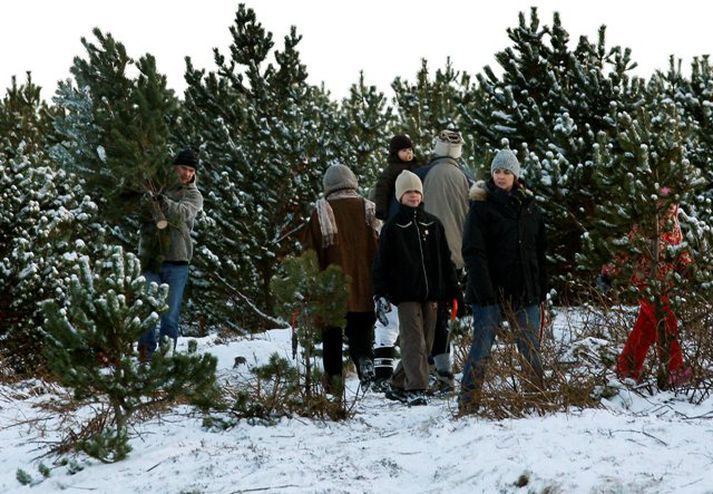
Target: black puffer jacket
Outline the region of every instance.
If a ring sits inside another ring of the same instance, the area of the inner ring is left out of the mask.
[[[398,209],[399,204],[395,196],[395,182],[397,177],[403,170],[413,171],[421,165],[415,159],[409,162],[404,162],[394,155],[389,155],[388,165],[382,172],[378,178],[376,184],[373,198],[376,206],[376,217],[381,220],[385,221],[395,214],[394,211]]]
[[[373,272],[374,294],[378,297],[384,296],[392,303],[397,305],[401,302],[443,301],[452,299],[458,291],[455,270],[451,258],[443,227],[436,217],[424,211],[422,207],[414,208],[399,204],[399,210],[382,228],[379,243],[379,248],[374,264]]]
[[[516,183],[511,192],[507,192],[497,187],[490,179],[487,183],[481,181],[472,186],[470,194],[471,206],[465,224],[462,252],[468,274],[466,302],[477,305],[510,304],[515,308],[538,304],[545,299],[547,288],[546,259],[546,241],[544,220],[534,200],[534,195],[521,183]]]

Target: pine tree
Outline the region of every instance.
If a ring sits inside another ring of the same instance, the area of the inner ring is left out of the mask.
[[[471,90],[470,77],[454,69],[449,58],[444,69],[437,69],[432,79],[425,58],[416,76],[415,84],[398,77],[393,81],[396,120],[394,133],[404,133],[409,135],[417,147],[427,160],[435,137],[441,130],[448,128],[459,128],[464,122],[464,106],[470,99]],[[471,164],[474,160],[474,146],[472,142],[464,142],[463,158]]]
[[[628,74],[636,65],[631,59],[630,50],[617,47],[606,48],[605,27],[600,28],[596,44],[581,36],[574,52],[569,49],[570,34],[563,28],[559,15],[554,13],[552,26],[541,25],[536,8],[532,8],[529,21],[520,12],[518,26],[507,30],[513,45],[495,55],[504,72],[498,77],[488,66],[477,76],[487,104],[482,108],[472,107],[468,120],[491,149],[503,146],[503,140],[518,153],[523,165],[523,180],[541,196],[548,223],[550,252],[554,261],[551,270],[557,279],[576,271],[575,254],[581,251],[581,237],[594,217],[595,206],[606,198],[606,192],[596,188],[593,147],[600,132],[612,137],[616,129],[616,112],[632,112],[643,103],[643,81],[630,78]]]
[[[35,369],[41,360],[43,340],[37,333],[43,319],[38,302],[53,295],[56,289],[63,286],[67,267],[75,256],[92,252],[93,243],[101,244],[105,232],[97,220],[97,207],[84,192],[81,181],[74,175],[63,169],[56,169],[41,160],[37,154],[25,155],[24,145],[20,145],[16,156],[6,161],[0,159],[0,353],[5,361],[17,371],[26,372]]]
[[[71,70],[75,81],[61,82],[54,102],[63,114],[55,120],[55,127],[61,141],[52,151],[53,157],[60,165],[81,175],[87,181],[87,190],[100,206],[102,214],[110,224],[118,227],[112,231],[124,245],[136,245],[137,211],[137,198],[144,193],[156,194],[175,184],[175,177],[170,162],[171,127],[177,116],[177,101],[172,91],[166,87],[166,78],[157,71],[154,57],[148,54],[136,62],[129,57],[123,44],[94,28],[96,44],[82,37],[82,43],[87,52],[87,59],[76,57]],[[138,71],[138,77],[131,79],[127,73],[134,66]]]
[[[586,255],[577,256],[582,268],[594,273],[605,263],[612,263],[617,273],[616,282],[629,290],[632,296],[647,298],[654,306],[657,319],[663,322],[665,315],[664,304],[668,301],[673,312],[680,314],[691,304],[702,305],[709,310],[713,272],[710,251],[713,241],[710,225],[711,202],[699,194],[708,185],[701,172],[687,157],[689,145],[696,135],[694,120],[686,116],[682,108],[666,95],[664,79],[660,73],[652,78],[647,88],[647,104],[632,115],[622,112],[617,115],[616,139],[610,141],[602,131],[595,149],[598,186],[609,191],[610,198],[597,206],[597,221],[585,237]],[[665,214],[670,205],[675,203],[682,206],[681,225],[685,235],[682,244],[669,246],[657,241],[663,231],[670,229],[672,224]],[[658,384],[665,386],[668,381],[667,355],[659,359]],[[668,350],[669,334],[661,322],[658,337],[664,351]],[[689,267],[680,262],[681,256],[687,256],[694,261]],[[634,272],[644,285],[635,286],[631,281]]]
[[[672,56],[669,61],[669,68],[666,73],[660,72],[659,77],[661,84],[661,90],[676,103],[684,114],[695,123],[695,139],[689,139],[686,144],[687,148],[687,154],[692,164],[701,170],[708,183],[713,183],[713,108],[713,70],[709,61],[709,56],[705,55],[701,57],[695,57],[691,64],[691,76],[689,80],[681,73],[681,59],[677,60]]]
[[[105,462],[112,462],[124,459],[130,450],[128,443],[128,427],[133,416],[139,411],[183,397],[204,405],[218,396],[215,373],[217,360],[210,354],[170,354],[167,346],[155,356],[150,365],[140,364],[132,347],[141,335],[155,327],[159,320],[159,313],[167,308],[165,303],[169,286],[152,283],[147,288],[138,258],[116,245],[92,268],[87,256],[80,257],[67,287],[43,304],[49,368],[59,379],[62,384],[73,389],[75,398],[82,403],[99,402],[107,403],[112,413],[111,427],[89,437],[79,445],[87,453]]]
[[[390,137],[388,133],[393,119],[392,110],[383,92],[378,91],[375,85],[367,85],[362,71],[359,81],[351,86],[349,96],[342,100],[339,110],[339,119],[333,133],[332,141],[329,145],[335,149],[334,161],[349,166],[358,178],[360,185],[367,187],[374,184],[381,168],[385,165],[386,149]]]
[[[51,126],[52,110],[41,97],[41,88],[33,83],[31,73],[27,72],[25,83],[19,86],[14,75],[12,79],[11,87],[7,89],[5,96],[0,102],[0,161],[7,161],[16,158],[21,154],[27,156],[32,156],[35,161],[45,155],[49,144],[52,140],[52,130]]]
[[[326,326],[344,327],[347,303],[349,295],[348,286],[350,280],[338,266],[330,265],[326,270],[320,271],[315,251],[309,250],[298,257],[291,257],[284,260],[282,266],[284,273],[275,276],[272,281],[272,287],[277,303],[276,310],[284,319],[290,319],[296,314],[296,335],[302,350],[302,362],[304,366],[304,387],[308,398],[314,395],[313,367],[316,354],[314,345],[321,340],[321,329]]]
[[[303,225],[309,212],[309,206],[321,188],[322,169],[329,164],[334,152],[327,149],[334,107],[324,92],[306,83],[307,71],[300,59],[297,47],[301,38],[294,28],[284,39],[283,49],[274,51],[273,36],[258,22],[254,11],[240,4],[231,28],[232,42],[228,57],[215,50],[216,71],[197,70],[187,58],[185,105],[181,135],[200,146],[204,162],[208,163],[200,178],[206,199],[205,208],[216,231],[198,237],[199,253],[196,260],[199,276],[195,279],[205,297],[204,309],[215,323],[235,327],[250,324],[275,324],[266,314],[272,311],[271,279],[281,258],[296,249],[295,232]],[[273,52],[276,62],[267,62]]]

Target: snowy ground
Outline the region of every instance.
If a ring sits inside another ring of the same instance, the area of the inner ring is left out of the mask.
[[[515,420],[492,421],[474,417],[453,419],[453,401],[435,399],[428,406],[408,408],[371,393],[358,402],[356,417],[344,423],[315,422],[303,419],[283,419],[276,427],[241,424],[224,432],[209,432],[201,427],[201,419],[180,408],[138,427],[129,459],[109,466],[82,457],[78,462],[85,467],[72,475],[66,466],[53,468],[51,477],[31,487],[22,487],[15,478],[18,467],[38,478],[36,458],[46,451],[42,442],[57,436],[38,437],[36,429],[17,424],[39,416],[31,404],[42,397],[21,397],[31,387],[0,388],[0,492],[21,492],[180,493],[304,492],[345,493],[359,492],[538,493],[713,493],[713,398],[696,407],[673,394],[662,393],[647,399],[623,391],[603,408]],[[201,349],[215,354],[224,375],[232,372],[234,357],[239,355],[262,364],[272,352],[289,353],[289,332],[277,329],[246,340],[217,345],[212,337],[200,340]],[[516,483],[523,474],[529,481],[521,488]],[[53,416],[46,421],[51,431]],[[354,377],[348,386],[357,388]]]

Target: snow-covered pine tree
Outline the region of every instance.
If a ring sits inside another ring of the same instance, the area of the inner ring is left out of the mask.
[[[43,339],[37,335],[42,319],[38,302],[53,295],[55,289],[63,284],[68,262],[76,255],[90,252],[92,242],[102,243],[104,231],[97,221],[97,207],[85,193],[82,183],[78,177],[64,169],[56,167],[48,161],[46,146],[51,134],[46,105],[39,100],[39,90],[28,77],[27,84],[19,88],[12,86],[2,104],[3,132],[8,131],[1,138],[3,150],[0,154],[0,356],[0,360],[19,372],[27,372],[37,369],[42,356]]]
[[[197,70],[187,58],[185,101],[181,134],[200,146],[206,170],[200,174],[206,209],[216,227],[208,234],[199,233],[196,285],[202,284],[203,308],[213,323],[238,328],[252,325],[275,324],[263,314],[272,311],[271,279],[281,258],[295,249],[295,233],[308,217],[309,207],[321,188],[321,176],[334,153],[327,148],[334,107],[322,90],[306,83],[307,70],[300,60],[297,46],[301,38],[294,29],[285,37],[283,49],[274,51],[272,35],[258,22],[254,11],[240,4],[231,28],[232,40],[228,57],[215,50],[216,71]],[[268,57],[272,52],[277,62],[269,62]]]
[[[695,139],[687,140],[687,155],[692,164],[701,170],[709,184],[713,184],[713,67],[711,67],[708,54],[701,57],[694,57],[691,66],[691,76],[688,80],[681,72],[681,61],[670,56],[668,72],[660,74],[663,92],[674,100],[687,117],[695,122]]]
[[[332,141],[328,145],[335,153],[334,161],[349,166],[358,178],[361,185],[366,188],[374,184],[381,168],[385,165],[386,151],[390,137],[388,133],[393,120],[392,110],[384,93],[377,90],[376,86],[366,84],[362,71],[358,82],[351,86],[349,96],[343,99],[340,106],[337,127],[332,134]]]
[[[581,237],[594,217],[595,205],[603,199],[594,185],[592,148],[600,131],[612,136],[616,125],[615,112],[630,112],[642,103],[642,81],[630,78],[628,73],[636,65],[631,60],[629,50],[616,46],[610,49],[606,47],[604,27],[600,28],[596,45],[582,35],[575,50],[568,49],[570,35],[563,27],[558,14],[554,14],[552,26],[542,25],[534,7],[527,22],[524,13],[520,13],[518,26],[507,30],[513,45],[495,55],[503,73],[498,76],[487,65],[478,78],[486,103],[482,108],[472,106],[467,121],[491,148],[500,148],[505,137],[524,163],[523,179],[543,199],[542,204],[548,220],[550,252],[554,260],[551,271],[556,277],[575,272],[575,254],[581,250]]]
[[[61,82],[54,101],[61,114],[54,122],[60,141],[52,150],[53,157],[60,165],[81,175],[87,184],[87,190],[100,206],[101,214],[113,227],[112,232],[125,246],[136,247],[136,228],[137,198],[143,193],[157,193],[174,184],[176,179],[170,164],[171,123],[177,116],[177,101],[172,90],[166,88],[166,78],[157,71],[154,57],[148,54],[136,62],[129,57],[123,44],[98,29],[94,29],[96,44],[82,37],[82,43],[87,52],[86,59],[75,57],[71,71],[75,80]],[[134,65],[138,72],[137,78],[130,78],[127,73]]]
[[[167,285],[146,284],[138,258],[131,253],[125,254],[120,246],[114,246],[91,268],[88,256],[78,258],[66,288],[57,291],[54,298],[43,303],[49,369],[59,378],[62,384],[73,389],[75,398],[82,403],[102,403],[110,408],[110,427],[95,433],[81,442],[79,448],[106,463],[121,460],[129,453],[128,426],[136,413],[161,403],[168,403],[180,397],[205,405],[218,396],[215,372],[217,359],[209,354],[198,355],[194,352],[168,354],[169,345],[157,353],[149,365],[140,364],[133,346],[142,334],[156,326],[160,312],[166,309]]]
[[[442,130],[448,128],[458,128],[463,122],[463,103],[471,96],[465,96],[475,90],[471,86],[469,76],[454,69],[449,58],[444,69],[437,69],[432,79],[426,59],[424,59],[413,83],[398,77],[391,83],[395,94],[394,103],[396,118],[394,133],[407,133],[427,160],[431,150],[435,136]],[[463,149],[463,158],[469,163],[474,162],[473,153],[474,149],[473,144],[466,139]]]
[[[11,84],[2,100],[0,100],[0,161],[6,161],[15,158],[20,154],[39,157],[45,154],[52,138],[52,110],[41,97],[41,88],[32,82],[31,73],[27,72],[25,83],[18,85],[15,77],[13,75]]]
[[[665,93],[662,74],[653,76],[647,88],[647,104],[632,115],[624,112],[618,113],[616,139],[611,140],[601,131],[595,148],[596,178],[599,189],[608,191],[609,199],[597,205],[597,219],[592,228],[585,236],[586,255],[577,256],[580,267],[594,274],[606,263],[611,263],[618,285],[629,290],[634,297],[647,297],[655,307],[657,320],[663,321],[665,314],[663,306],[667,298],[673,311],[679,314],[691,304],[703,304],[708,311],[713,273],[710,248],[713,243],[710,223],[711,203],[699,194],[707,185],[700,170],[687,157],[690,140],[695,140],[695,122]],[[673,220],[668,219],[666,211],[673,203],[681,206],[681,225],[685,236],[682,243],[675,246],[656,240],[672,228]],[[658,382],[666,386],[668,371],[664,364],[668,359],[665,354],[659,361]],[[661,322],[659,336],[660,341],[666,341],[670,336]],[[664,353],[669,347],[665,342],[662,346]],[[692,259],[690,265],[682,259]]]

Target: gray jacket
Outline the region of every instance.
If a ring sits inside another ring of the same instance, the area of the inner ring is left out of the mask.
[[[191,234],[196,216],[203,208],[203,197],[196,185],[196,178],[192,183],[180,186],[172,190],[165,192],[160,202],[160,206],[168,222],[168,227],[163,230],[156,228],[155,220],[144,222],[142,226],[139,252],[143,265],[143,269],[156,271],[164,261],[177,262],[190,262],[193,254],[193,245]]]
[[[458,166],[456,161],[449,157],[442,157],[433,160],[429,165],[430,169],[423,181],[423,199],[425,210],[439,219],[444,227],[446,237],[451,254],[451,258],[457,269],[464,268],[464,263],[461,252],[463,235],[463,229],[469,208],[469,193],[470,185],[465,174]]]

